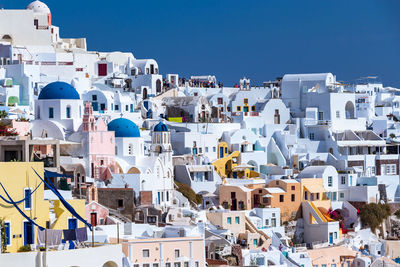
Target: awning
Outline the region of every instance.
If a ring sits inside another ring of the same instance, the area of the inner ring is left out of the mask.
[[[317,184],[312,184],[314,185],[309,185],[305,186],[306,190],[310,192],[311,193],[321,193],[326,192],[325,188],[321,185]]]
[[[203,165],[201,166],[189,166],[188,169],[190,172],[208,172],[213,170],[213,166],[209,165]]]

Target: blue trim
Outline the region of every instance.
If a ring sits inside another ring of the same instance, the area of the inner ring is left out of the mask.
[[[13,206],[14,204],[14,206],[20,213],[23,217],[33,224],[37,226],[40,230],[44,230],[44,228],[35,223],[35,222],[24,213],[12,199],[8,193],[5,189],[1,182],[0,181],[0,185],[3,189],[9,199],[10,203],[11,201]]]
[[[38,174],[34,168],[32,168],[37,176],[45,183],[52,192],[56,195],[67,210],[75,217],[82,222],[88,226],[91,231],[92,231],[92,225],[89,223],[78,214],[74,209],[62,196],[57,189],[49,179],[46,179],[50,182],[48,183]],[[46,171],[45,173],[45,177],[47,178]]]

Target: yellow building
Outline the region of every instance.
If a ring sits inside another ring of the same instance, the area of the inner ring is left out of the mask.
[[[24,199],[25,195],[29,195],[30,190],[33,191],[41,182],[33,170],[33,167],[43,178],[44,167],[42,162],[0,162],[0,181],[14,202]],[[27,221],[12,204],[8,204],[0,198],[0,216],[5,223],[7,240],[7,252],[17,252],[18,248],[26,244],[32,243],[36,243],[37,230],[38,228]],[[46,227],[46,222],[49,221],[49,202],[44,199],[44,186],[42,183],[37,190],[32,194],[30,200],[19,203],[18,206],[25,214],[42,227]],[[7,199],[6,193],[0,187],[0,195]]]
[[[54,207],[53,208],[55,215],[55,220],[51,226],[51,229],[69,229],[71,222],[70,222],[72,219],[72,223],[76,223],[78,228],[79,227],[85,227],[85,224],[82,222],[73,217],[69,211],[63,205],[60,200],[54,200],[52,205],[51,203],[50,207]],[[76,212],[84,218],[85,218],[85,200],[83,199],[73,199],[71,200],[67,200],[68,203],[74,208]]]
[[[66,229],[78,227],[84,227],[84,224],[76,219],[72,215],[63,205],[60,200],[44,200],[44,184],[41,184],[41,179],[34,173],[34,168],[43,179],[44,175],[44,166],[42,162],[0,162],[0,181],[13,201],[17,202],[30,195],[27,200],[18,204],[19,209],[37,224],[42,227],[50,229]],[[7,252],[16,252],[22,246],[29,244],[36,244],[38,228],[27,221],[12,204],[8,204],[4,200],[0,199],[0,218],[3,220],[7,238]],[[85,200],[72,199],[66,201],[84,218],[85,216]],[[7,199],[7,195],[0,186],[0,195]]]

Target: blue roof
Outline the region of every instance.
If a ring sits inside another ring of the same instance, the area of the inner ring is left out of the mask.
[[[130,120],[128,119],[123,118],[119,118],[111,121],[108,125],[108,130],[110,131],[114,131],[115,133],[115,137],[140,137],[140,131],[137,125]]]
[[[38,99],[75,99],[79,100],[80,99],[80,95],[79,94],[73,86],[67,83],[58,81],[57,82],[53,82],[45,86],[41,91],[39,95]]]
[[[160,132],[169,131],[168,127],[164,123],[160,121],[154,128],[153,131],[158,132]]]

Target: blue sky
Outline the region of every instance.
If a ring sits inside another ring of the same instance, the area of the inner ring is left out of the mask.
[[[138,58],[153,58],[158,61],[161,73],[178,73],[184,76],[214,74],[227,85],[231,85],[244,76],[251,78],[253,85],[289,73],[331,72],[337,75],[338,80],[351,82],[359,77],[369,75],[378,75],[385,85],[400,86],[400,0],[257,0],[176,0],[131,1],[71,0],[67,1],[45,0],[52,11],[53,24],[61,27],[61,37],[87,37],[88,49],[102,51],[131,51]],[[16,0],[0,0],[0,4],[6,8],[24,8],[30,1]]]

